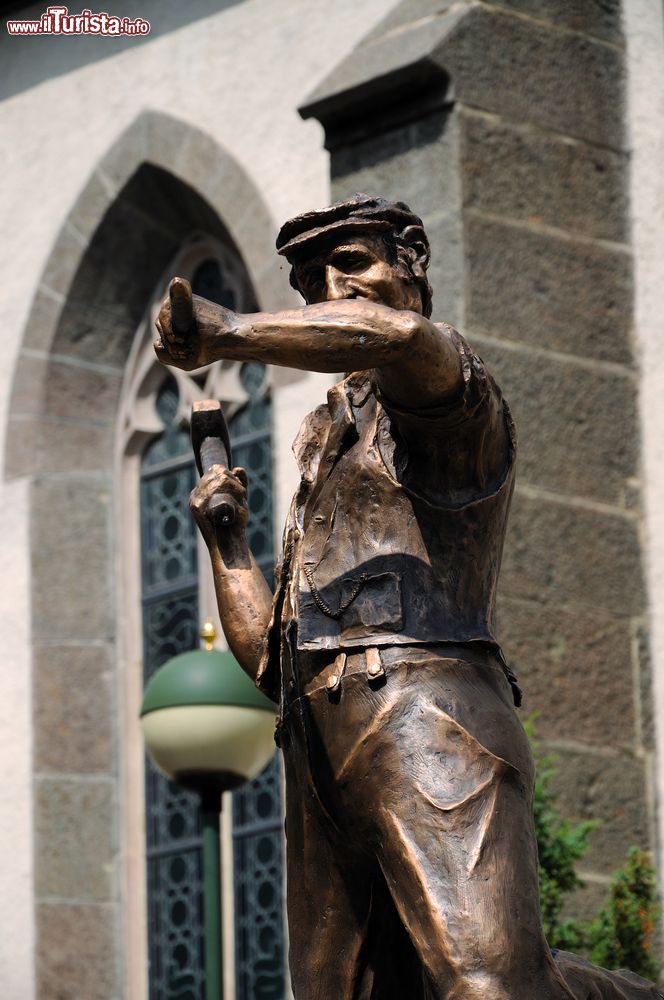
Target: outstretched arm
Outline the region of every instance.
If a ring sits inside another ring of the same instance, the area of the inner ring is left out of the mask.
[[[333,373],[375,368],[377,382],[388,398],[404,407],[423,407],[436,405],[459,389],[462,382],[461,365],[457,349],[447,335],[419,313],[391,308],[380,303],[363,299],[341,299],[273,313],[238,314],[192,294],[188,283],[175,278],[156,322],[161,339],[154,346],[161,362],[190,370],[221,360],[257,361],[299,369]]]
[[[220,620],[231,651],[248,675],[255,681],[267,636],[271,613],[272,597],[270,590],[248,547],[245,531],[247,520],[246,475],[243,469],[228,470],[216,464],[205,474],[191,493],[190,508],[210,552]],[[235,522],[227,527],[217,527],[209,512],[209,502],[219,494],[229,494],[236,501],[238,512]]]

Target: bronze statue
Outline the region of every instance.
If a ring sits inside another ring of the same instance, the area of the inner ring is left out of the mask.
[[[541,928],[538,905],[537,856],[532,817],[533,760],[514,707],[521,695],[494,635],[495,594],[514,475],[515,437],[507,405],[481,360],[452,327],[430,322],[429,244],[420,219],[403,203],[362,196],[293,218],[282,227],[276,245],[291,265],[291,283],[304,295],[305,308],[241,316],[192,295],[187,283],[175,278],[159,316],[157,354],[166,363],[190,370],[220,359],[256,361],[320,372],[352,372],[305,421],[294,445],[302,477],[286,526],[283,556],[274,599],[246,544],[246,475],[214,465],[191,495],[191,508],[210,551],[221,619],[230,647],[246,671],[281,705],[276,737],[285,759],[290,963],[295,1000],[558,1000],[562,998],[662,997],[653,986],[627,973],[605,973],[570,955],[550,953]],[[236,516],[223,525],[209,511],[219,494],[235,503]]]

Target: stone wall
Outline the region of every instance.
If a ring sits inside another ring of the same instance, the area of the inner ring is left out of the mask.
[[[499,600],[499,637],[525,691],[523,714],[538,712],[537,735],[559,758],[557,783],[562,811],[570,817],[602,820],[582,865],[590,887],[576,901],[577,910],[595,906],[629,845],[653,846],[654,814],[649,792],[653,740],[646,609],[642,570],[636,368],[631,335],[633,305],[624,96],[625,58],[618,3],[543,3],[538,0],[508,0],[492,5],[470,1],[464,5],[403,2],[310,97],[302,111],[325,124],[335,196],[344,197],[359,189],[405,200],[422,216],[431,239],[435,318],[455,322],[487,361],[511,405],[520,443],[516,492],[504,557]]]

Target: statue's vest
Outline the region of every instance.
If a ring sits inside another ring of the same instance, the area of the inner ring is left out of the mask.
[[[378,400],[367,375],[353,375],[328,392],[328,402],[307,417],[293,447],[302,473],[301,485],[293,501],[285,533],[284,562],[278,577],[271,636],[292,620],[297,623],[297,647],[303,650],[341,650],[356,647],[481,641],[497,645],[494,635],[495,595],[513,481],[513,449],[503,478],[493,491],[464,504],[444,505],[420,495],[408,484],[418,482],[418,470],[409,467],[394,420]]]

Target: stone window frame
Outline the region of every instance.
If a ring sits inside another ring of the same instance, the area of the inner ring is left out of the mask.
[[[287,308],[294,297],[283,278],[273,244],[277,225],[247,171],[207,133],[169,114],[145,110],[128,126],[98,163],[66,216],[49,252],[29,310],[14,370],[4,460],[5,479],[23,481],[26,493],[26,523],[32,540],[29,559],[33,701],[38,704],[40,679],[53,652],[76,649],[103,672],[95,682],[107,701],[109,762],[102,773],[92,766],[82,786],[68,750],[59,751],[58,763],[44,763],[44,754],[58,736],[35,715],[32,786],[34,851],[28,892],[34,892],[34,921],[25,934],[37,933],[37,992],[59,983],[77,992],[93,977],[114,992],[140,1000],[144,973],[128,964],[134,928],[123,914],[128,898],[140,882],[132,876],[141,860],[126,851],[122,834],[125,789],[137,778],[128,765],[123,733],[128,710],[122,696],[125,675],[138,667],[123,658],[122,623],[118,611],[123,584],[117,543],[120,481],[114,437],[124,362],[137,322],[127,326],[124,313],[97,315],[98,287],[79,280],[99,233],[109,232],[109,218],[127,186],[142,169],[156,168],[183,192],[185,211],[200,215],[225,231],[232,245],[240,246],[252,287],[260,289],[264,308]],[[62,966],[58,943],[62,922],[81,943],[80,961]],[[113,258],[103,258],[110,284],[120,298],[128,288]],[[80,812],[80,795],[67,797],[69,788],[88,788],[100,808]],[[104,895],[94,894],[80,873],[93,864]],[[79,759],[92,734],[79,728],[71,733]],[[66,852],[58,831],[63,822],[77,832]],[[277,384],[286,387],[301,374],[281,373]],[[77,316],[90,319],[82,337],[76,335]],[[56,724],[71,726],[72,716],[64,696],[65,717]],[[155,275],[154,260],[142,258]]]

